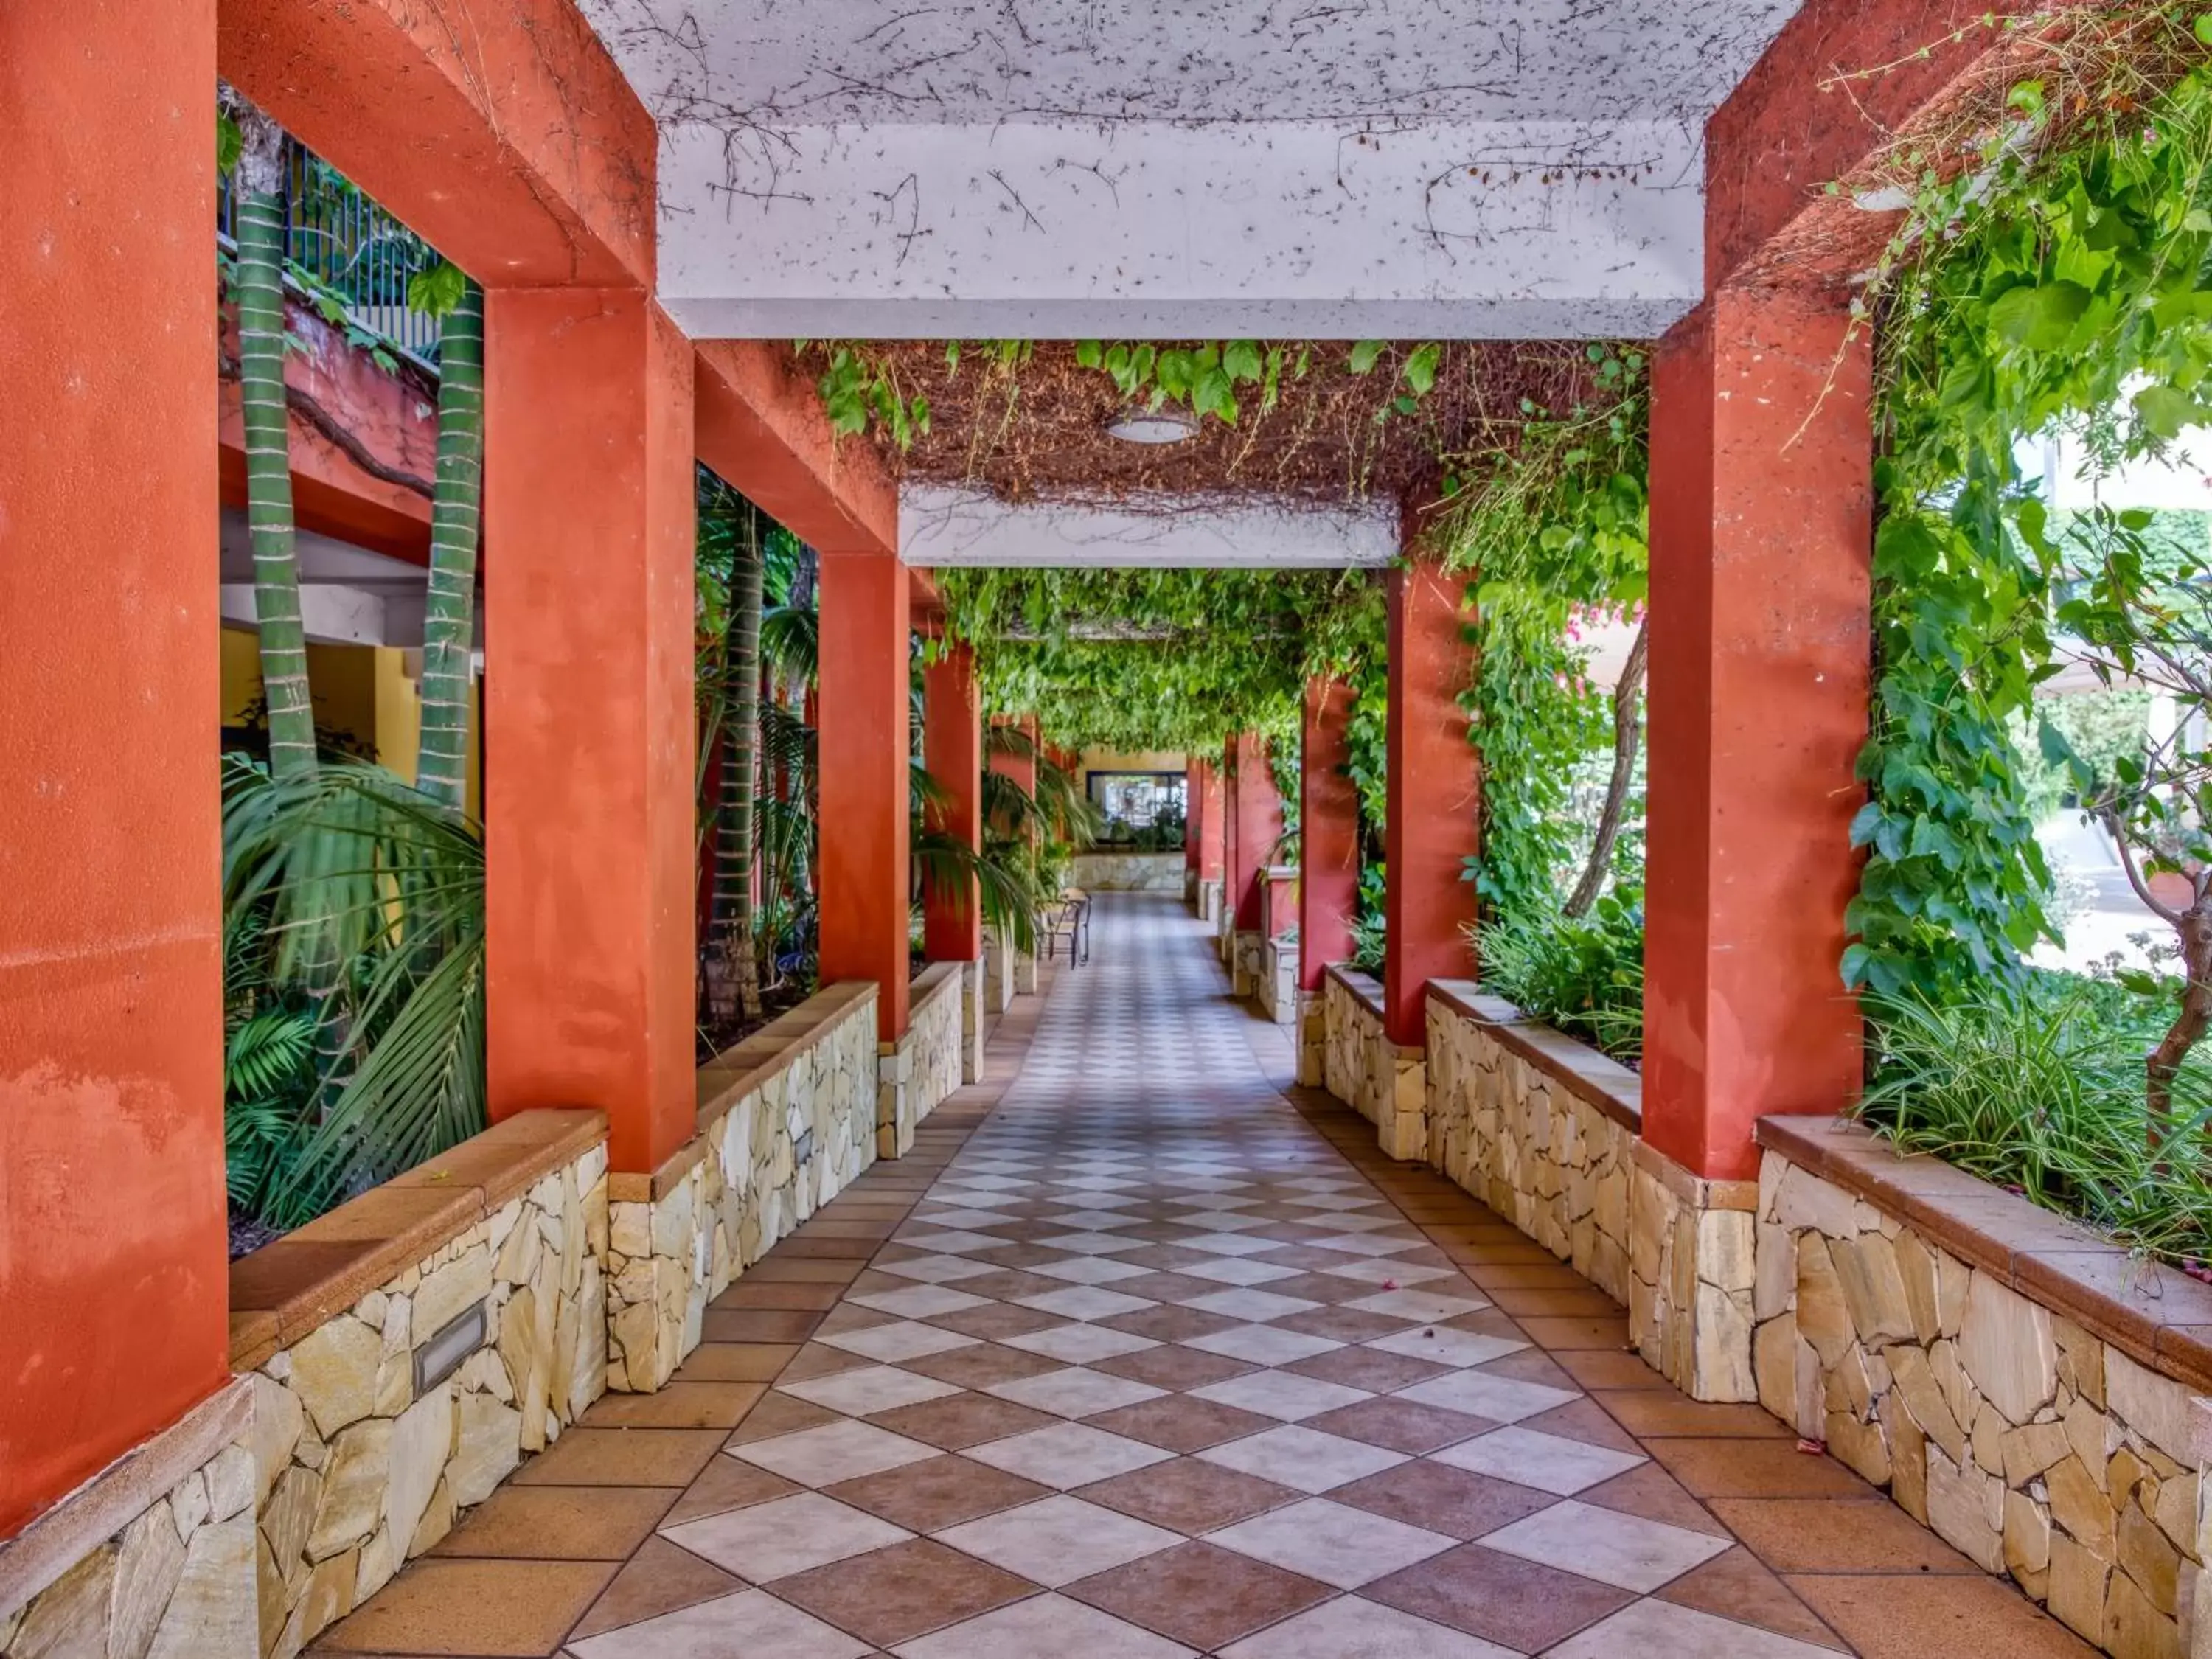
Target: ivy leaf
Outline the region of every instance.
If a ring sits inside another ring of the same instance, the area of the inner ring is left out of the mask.
[[[2130,402],[2145,430],[2155,438],[2165,441],[2177,437],[2185,428],[2200,422],[2204,416],[2194,398],[2170,385],[2154,385],[2139,390]]]
[[[242,153],[243,143],[242,134],[234,119],[228,112],[219,109],[217,114],[217,165],[219,176],[228,178],[235,168]]]
[[[1102,342],[1096,340],[1082,340],[1076,343],[1075,358],[1079,367],[1092,370],[1099,369],[1103,360],[1103,346]]]
[[[407,285],[406,304],[411,311],[441,319],[453,312],[465,295],[467,278],[459,267],[448,260],[443,260],[428,270],[415,273]]]
[[[1222,368],[1233,381],[1249,381],[1261,380],[1264,371],[1262,354],[1258,343],[1249,340],[1229,342],[1222,356]]]
[[[1387,346],[1387,342],[1377,340],[1364,340],[1355,343],[1351,353],[1348,364],[1349,371],[1355,375],[1364,375],[1371,373]]]
[[[1405,382],[1417,397],[1426,395],[1433,386],[1441,357],[1441,343],[1431,342],[1424,344],[1408,357],[1401,372]]]
[[[2007,291],[1989,307],[1990,328],[2004,343],[2034,350],[2055,350],[2064,344],[2091,302],[2089,290],[2070,281],[2059,280],[2040,285],[2018,287]]]

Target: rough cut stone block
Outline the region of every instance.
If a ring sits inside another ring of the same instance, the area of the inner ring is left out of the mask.
[[[2012,1291],[1978,1269],[1972,1273],[1959,1343],[1959,1358],[1968,1376],[2012,1425],[2024,1424],[2053,1396],[2057,1387],[2057,1354],[2050,1311]]]

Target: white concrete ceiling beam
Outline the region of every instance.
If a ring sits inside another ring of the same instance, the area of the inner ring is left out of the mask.
[[[913,483],[902,488],[900,507],[901,558],[910,566],[1300,568],[1384,566],[1397,557],[1401,521],[1395,501],[1327,503],[1240,495],[1153,497],[1137,506],[1126,501],[1038,501],[1011,504],[981,489]]]

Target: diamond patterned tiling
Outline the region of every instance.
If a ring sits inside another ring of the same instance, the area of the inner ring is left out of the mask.
[[[1091,965],[1055,974],[1042,1012],[1014,1012],[991,1054],[1001,1077],[1010,1042],[1027,1042],[1018,1075],[956,1095],[908,1158],[863,1176],[859,1199],[883,1240],[848,1283],[825,1275],[819,1312],[793,1312],[775,1379],[562,1651],[570,1659],[1478,1659],[1549,1652],[1571,1659],[1707,1654],[1785,1659],[1834,1651],[1774,1632],[1826,1631],[1771,1574],[1789,1616],[1741,1624],[1728,1597],[1653,1597],[1735,1547],[1734,1541],[1389,1200],[1398,1177],[1354,1135],[1358,1168],[1276,1089],[1264,1045],[1279,1040],[1228,1001],[1207,941],[1170,902],[1118,894],[1100,898]],[[1472,1201],[1424,1189],[1419,1216],[1496,1227]],[[808,1256],[805,1228],[771,1262]],[[425,1654],[510,1650],[451,1644]]]

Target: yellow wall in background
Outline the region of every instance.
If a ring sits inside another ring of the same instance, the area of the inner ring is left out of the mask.
[[[415,780],[421,720],[419,654],[397,647],[308,645],[308,672],[318,724],[326,729],[347,732],[371,748],[377,762],[411,783]],[[258,635],[250,630],[225,627],[221,632],[222,724],[237,725],[262,695]],[[473,818],[480,812],[481,752],[481,682],[471,684],[465,809]]]

